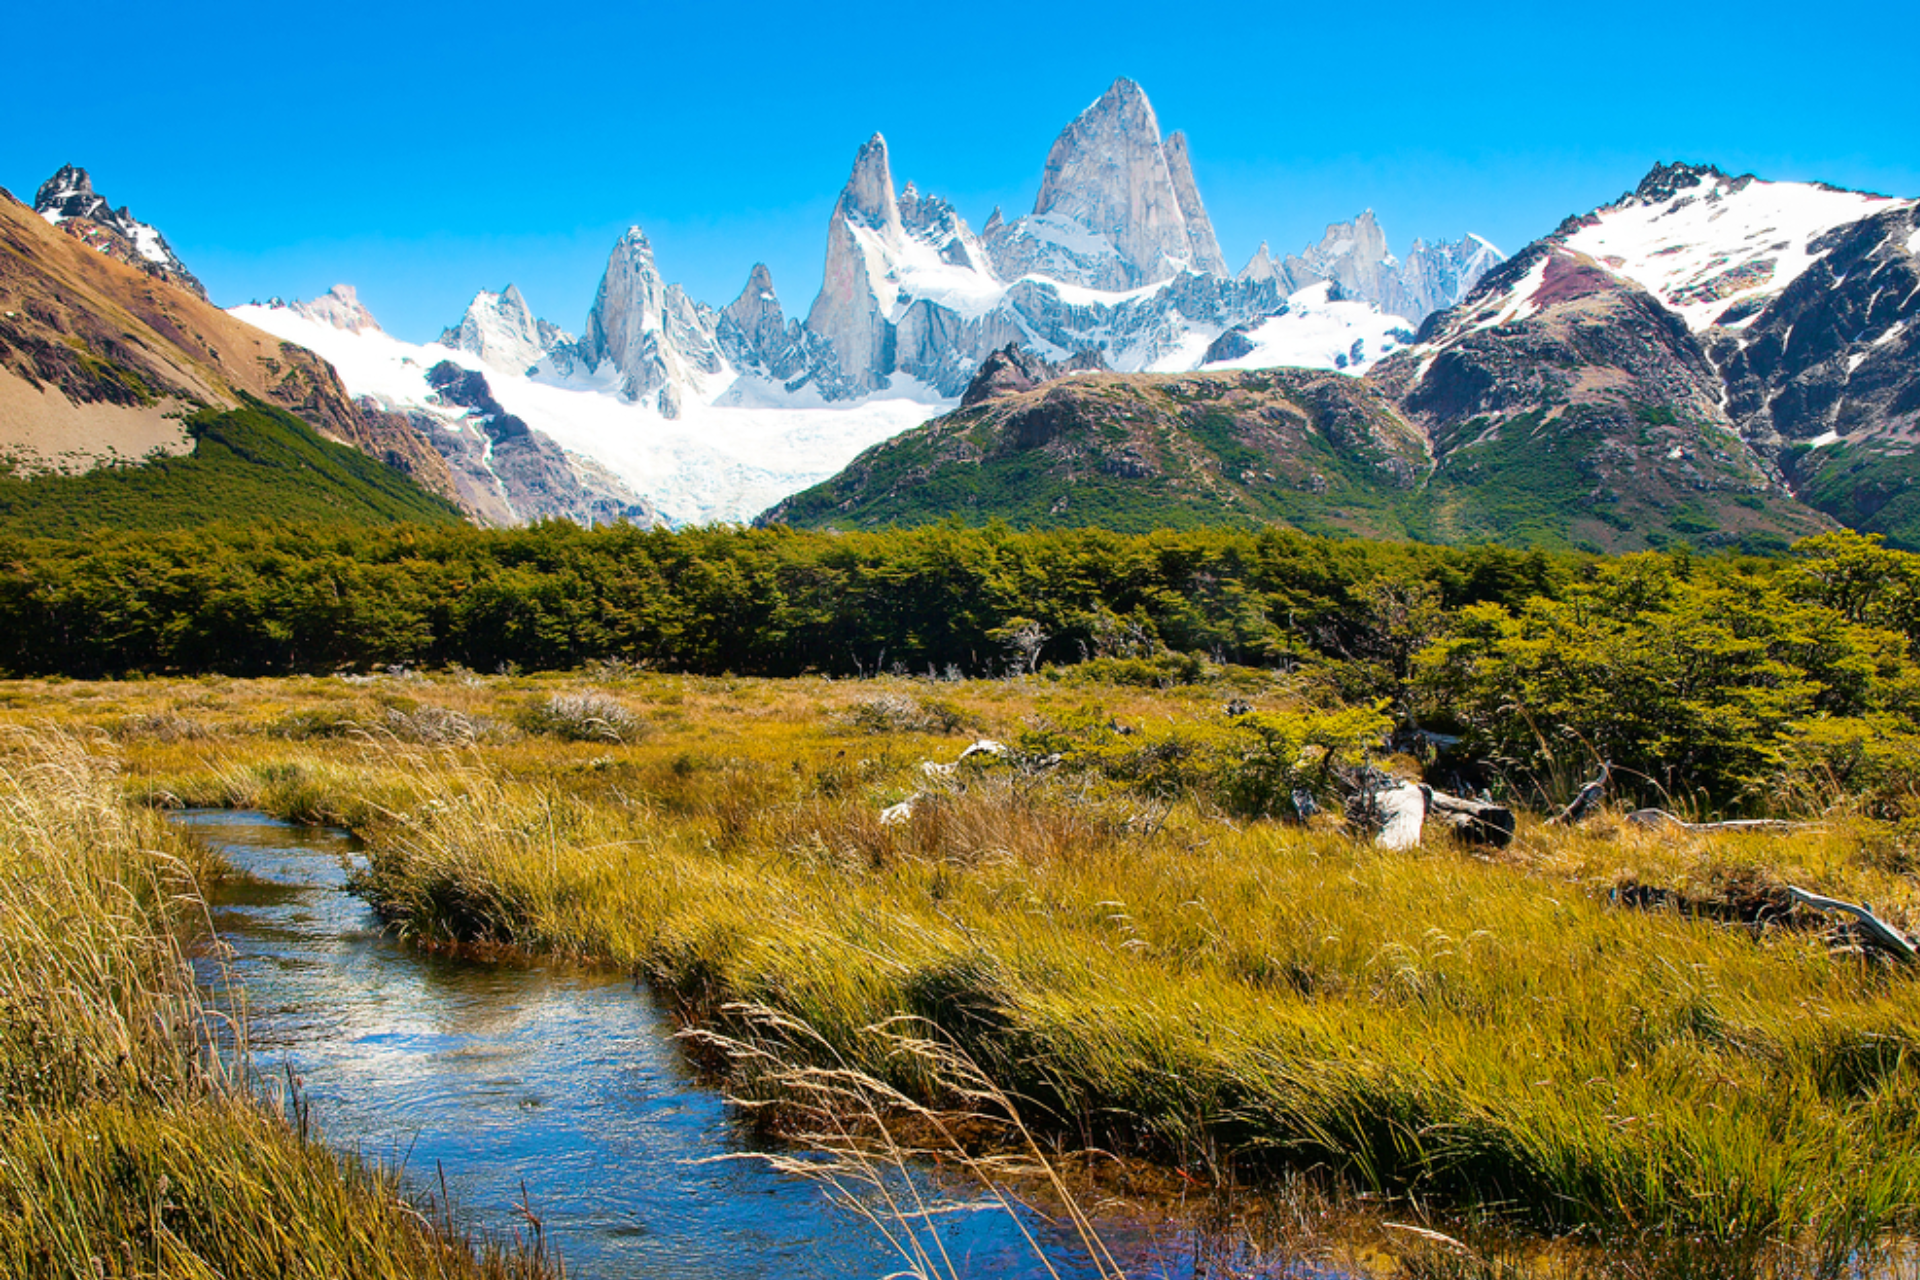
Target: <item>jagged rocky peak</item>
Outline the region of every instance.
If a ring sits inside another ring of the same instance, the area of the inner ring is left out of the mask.
[[[858,220],[875,229],[900,228],[900,214],[892,181],[887,144],[882,134],[875,132],[859,150],[848,182],[843,190],[836,212],[845,217]]]
[[[1052,363],[1015,342],[991,352],[983,362],[962,397],[961,408],[970,408],[992,399],[1024,392],[1046,383],[1079,373],[1108,372],[1110,367],[1097,349],[1082,350],[1066,360]]]
[[[649,240],[638,225],[630,227],[613,248],[580,342],[571,346],[556,346],[552,356],[559,372],[571,372],[577,363],[590,373],[615,375],[622,396],[633,402],[652,402],[664,416],[674,417],[688,396],[705,394],[709,380],[727,368],[715,335],[719,314],[690,300],[680,286],[663,283]]]
[[[473,354],[492,367],[513,373],[528,371],[557,346],[574,341],[571,336],[552,323],[536,317],[518,288],[510,283],[498,294],[484,290],[477,292],[459,324],[443,331],[440,340],[443,345]]]
[[[799,325],[786,319],[767,266],[756,263],[739,295],[721,312],[716,331],[717,339],[728,360],[741,372],[752,372],[784,383],[803,371],[805,363],[802,335]]]
[[[133,217],[126,206],[114,211],[109,202],[94,191],[88,171],[68,163],[38,189],[33,207],[43,218],[111,257],[187,288],[205,300],[205,288],[183,263],[158,229]]]
[[[1206,213],[1193,175],[1188,145],[1184,132],[1176,131],[1167,137],[1164,148],[1178,203],[1187,224],[1190,253],[1190,265],[1193,269],[1221,276],[1228,275],[1228,269],[1209,218]]]
[[[1281,278],[1266,241],[1262,241],[1255,253],[1239,274],[1237,280],[1253,282],[1276,281]]]
[[[95,193],[87,170],[68,164],[63,166],[38,189],[34,204],[35,211],[55,222],[71,217],[95,218],[99,212],[111,212],[109,203]]]
[[[1416,326],[1432,313],[1454,305],[1469,294],[1487,272],[1506,260],[1503,255],[1486,240],[1470,234],[1457,242],[1432,245],[1416,240],[1405,261],[1395,258],[1374,212],[1368,209],[1349,222],[1329,224],[1319,242],[1275,265],[1258,253],[1242,274],[1241,279],[1262,279],[1269,270],[1287,294],[1322,281],[1331,281],[1341,298],[1367,302],[1386,314],[1401,317]]]
[[[848,180],[830,218],[823,284],[808,314],[805,327],[823,343],[831,358],[816,373],[821,390],[831,397],[858,396],[876,389],[893,370],[893,325],[889,316],[899,290],[886,276],[906,237],[893,187],[887,145],[877,132],[859,149]]]
[[[1036,218],[1058,217],[1106,239],[1131,271],[1132,283],[1148,283],[1169,278],[1197,257],[1154,111],[1141,86],[1123,76],[1061,132],[1050,150],[1033,212]],[[1190,197],[1197,208],[1197,191]]]
[[[1646,203],[1658,203],[1670,199],[1681,191],[1712,181],[1731,181],[1728,175],[1713,164],[1697,165],[1677,161],[1670,163],[1657,162],[1629,196],[1623,196],[1619,204],[1631,199]]]
[[[352,333],[380,332],[382,328],[359,299],[354,285],[336,284],[328,293],[309,301],[297,301],[285,305],[293,312],[315,322]]]

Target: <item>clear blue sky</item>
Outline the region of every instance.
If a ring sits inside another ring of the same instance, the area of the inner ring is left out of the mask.
[[[1709,160],[1731,170],[1920,195],[1920,160],[1909,103],[1920,69],[1913,3],[1513,5],[1048,4],[720,5],[333,2],[324,6],[96,1],[83,9],[25,0],[6,17],[8,126],[0,135],[0,183],[24,199],[64,161],[90,168],[103,195],[159,226],[223,306],[276,294],[306,297],[349,281],[392,333],[422,341],[457,319],[474,290],[517,282],[539,313],[577,332],[613,241],[630,222],[646,226],[665,275],[716,306],[734,297],[755,260],[767,261],[788,312],[803,314],[820,282],[826,220],[858,146],[875,129],[889,137],[898,179],[950,198],[977,229],[993,206],[1029,209],[1052,137],[1118,74],[1141,82],[1167,128],[1188,131],[1198,179],[1228,259],[1237,268],[1263,239],[1286,252],[1317,238],[1325,224],[1373,207],[1394,246],[1477,231],[1509,251],[1633,185],[1655,159]]]

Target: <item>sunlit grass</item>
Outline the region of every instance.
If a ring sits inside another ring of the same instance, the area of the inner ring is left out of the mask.
[[[244,1059],[230,1051],[239,1029],[221,1027],[196,986],[186,947],[206,932],[197,886],[215,869],[152,812],[127,806],[111,761],[67,733],[0,731],[0,1274],[22,1277],[376,1277],[537,1277],[551,1272],[536,1250],[475,1248],[447,1222],[404,1199],[392,1174],[343,1162],[260,1103],[247,1089]]]
[[[727,1008],[750,1003],[809,1026],[845,1067],[936,1106],[939,1083],[866,1032],[903,1013],[923,1018],[988,1074],[1053,1141],[1141,1153],[1207,1180],[1261,1183],[1306,1170],[1348,1190],[1656,1254],[1683,1238],[1728,1269],[1788,1249],[1797,1268],[1839,1269],[1860,1250],[1913,1230],[1920,1197],[1920,1038],[1909,976],[1869,957],[1839,951],[1810,923],[1740,924],[1742,905],[1786,882],[1859,901],[1899,924],[1920,918],[1901,833],[1837,811],[1792,834],[1711,835],[1636,827],[1608,814],[1571,831],[1524,816],[1514,846],[1492,855],[1436,838],[1404,855],[1361,845],[1333,827],[1232,820],[1200,800],[1152,801],[1071,776],[980,774],[961,791],[931,785],[918,763],[953,759],[972,733],[1001,737],[1092,700],[1123,723],[1219,716],[1219,689],[1157,691],[1027,682],[739,681],[603,674],[540,678],[143,682],[118,687],[10,685],[8,716],[56,716],[115,737],[128,760],[127,793],[146,802],[243,806],[353,825],[372,841],[365,890],[402,929],[425,942],[492,942],[608,962],[646,975],[692,1023],[752,1038]],[[378,712],[411,703],[504,723],[555,695],[587,692],[613,699],[648,727],[634,742],[578,742],[523,732],[462,749],[404,741],[378,727]],[[938,700],[958,721],[859,712],[876,695]],[[320,710],[368,722],[366,731],[300,737],[285,726]],[[1689,911],[1620,906],[1615,889],[1656,885]],[[904,826],[882,825],[879,810],[925,788],[936,792]],[[193,717],[195,731],[144,733],[140,715]],[[1305,696],[1278,676],[1250,695],[1269,706]]]

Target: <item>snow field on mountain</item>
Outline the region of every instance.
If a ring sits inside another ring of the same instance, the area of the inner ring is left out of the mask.
[[[1330,284],[1322,282],[1289,296],[1285,313],[1267,318],[1245,332],[1254,349],[1242,357],[1205,365],[1208,370],[1264,369],[1278,366],[1326,369],[1360,374],[1379,359],[1404,345],[1403,338],[1413,325],[1403,318],[1386,314],[1369,303],[1346,300],[1328,302]],[[1200,341],[1200,352],[1186,358],[1186,343],[1177,355],[1187,363],[1175,363],[1173,357],[1152,366],[1157,371],[1184,371],[1195,367],[1209,340]],[[1361,343],[1361,357],[1354,359],[1354,343]]]
[[[653,503],[674,525],[747,521],[783,497],[834,475],[861,451],[955,406],[912,380],[896,377],[889,392],[829,408],[687,404],[677,419],[622,399],[607,385],[559,385],[503,372],[469,353],[438,344],[410,344],[376,329],[354,333],[308,319],[284,307],[248,305],[231,309],[237,318],[317,353],[334,365],[352,396],[368,396],[395,410],[418,410],[449,424],[466,411],[440,403],[426,376],[442,360],[482,372],[500,405],[567,450],[599,462]]]
[[[1636,200],[1597,212],[1597,223],[1580,229],[1565,240],[1568,247],[1591,256],[1617,274],[1653,292],[1696,332],[1712,326],[1723,312],[1746,298],[1777,293],[1819,258],[1811,243],[1833,228],[1868,217],[1897,202],[1890,198],[1805,184],[1717,178],[1652,204]]]
[[[966,320],[976,319],[990,312],[1003,299],[1006,288],[984,272],[945,262],[936,248],[916,236],[904,235],[891,245],[873,228],[851,223],[849,228],[862,253],[869,279],[892,321],[897,323],[914,301],[924,299],[951,310]],[[887,297],[888,282],[898,288],[894,296]]]

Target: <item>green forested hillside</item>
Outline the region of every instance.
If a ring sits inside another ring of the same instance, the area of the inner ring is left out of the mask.
[[[256,401],[230,411],[204,411],[189,423],[196,444],[191,455],[153,459],[138,465],[97,469],[82,475],[0,476],[0,531],[32,537],[77,537],[103,530],[149,531],[190,528],[215,522],[297,522],[319,524],[451,523],[461,518],[457,507],[425,491],[396,470],[352,448],[328,442],[292,414]]]

